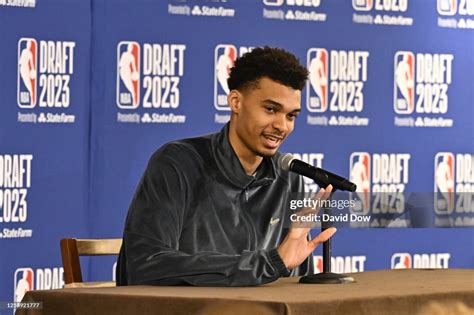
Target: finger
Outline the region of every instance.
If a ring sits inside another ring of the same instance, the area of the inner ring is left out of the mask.
[[[309,243],[311,246],[315,248],[321,244],[325,242],[329,239],[336,233],[337,229],[334,227],[330,227],[322,232],[312,240]]]
[[[317,214],[321,208],[322,206],[322,202],[328,199],[329,199],[330,196],[333,189],[333,185],[329,185],[325,188],[321,188],[318,192],[312,199],[316,202],[315,205],[318,205],[311,208],[306,208],[302,209],[302,213],[313,213]]]
[[[322,198],[322,197],[324,194],[326,190],[323,188],[321,188],[316,195],[313,196],[313,200],[317,200],[321,198]]]
[[[323,196],[322,195],[321,200],[325,200],[329,199],[333,189],[333,186],[332,185],[328,185],[324,191]]]
[[[299,215],[304,216],[308,214],[314,213],[317,214],[319,210],[319,207],[314,208],[310,207],[305,207],[307,208],[303,208],[297,212],[298,214]],[[323,198],[326,191],[324,188],[321,188],[314,196],[313,194],[312,200],[317,201],[322,199],[320,198]]]
[[[326,187],[326,191],[328,192],[332,192],[333,191],[333,187],[332,184],[330,184]]]

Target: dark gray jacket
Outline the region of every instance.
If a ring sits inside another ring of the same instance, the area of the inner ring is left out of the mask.
[[[278,154],[271,158],[264,158],[254,177],[246,174],[228,140],[228,124],[219,133],[169,143],[160,148],[151,158],[134,197],[127,216],[123,238],[123,243],[117,265],[117,285],[155,284],[160,285],[177,285],[184,284],[204,286],[250,286],[264,284],[290,274],[276,250],[287,232],[289,216],[286,211],[291,192],[303,191],[303,181],[298,175],[280,170],[277,166]],[[305,274],[313,270],[311,255],[300,267],[292,271],[292,275]]]

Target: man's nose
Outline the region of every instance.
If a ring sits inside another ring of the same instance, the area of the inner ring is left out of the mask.
[[[287,133],[289,129],[288,122],[285,114],[276,114],[273,123],[273,127],[282,133]]]

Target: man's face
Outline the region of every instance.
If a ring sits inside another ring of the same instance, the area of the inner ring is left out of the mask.
[[[258,156],[270,157],[276,153],[279,147],[286,138],[293,130],[296,117],[301,109],[301,91],[292,88],[281,84],[266,77],[262,77],[258,82],[257,87],[250,87],[242,92],[238,92],[239,100],[238,106],[232,108],[234,116],[234,126],[238,140],[241,153],[246,154],[252,153]]]

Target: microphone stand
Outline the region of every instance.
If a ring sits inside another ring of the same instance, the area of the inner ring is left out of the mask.
[[[323,243],[323,272],[316,274],[304,276],[300,278],[299,283],[314,284],[336,284],[351,283],[356,281],[353,277],[343,274],[332,273],[331,270],[331,238]],[[321,232],[322,232],[329,228],[332,225],[328,222],[321,222]],[[330,208],[323,208],[323,213],[331,216],[332,212]],[[335,191],[333,191],[330,196],[328,200],[331,200],[332,196]]]

